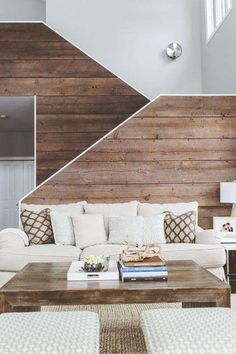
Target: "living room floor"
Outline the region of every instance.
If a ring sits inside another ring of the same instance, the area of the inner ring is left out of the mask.
[[[101,325],[100,348],[100,354],[147,354],[143,333],[140,326],[140,312],[150,309],[163,308],[174,308],[182,306],[177,303],[168,304],[164,303],[160,303],[158,304],[140,304],[118,305],[100,305],[72,306],[54,306],[42,307],[42,311],[72,311],[85,310],[97,312],[99,315]],[[236,309],[236,294],[231,294],[231,307]]]

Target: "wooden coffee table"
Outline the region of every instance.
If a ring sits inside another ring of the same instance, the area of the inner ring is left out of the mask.
[[[230,307],[230,286],[217,278],[197,264],[191,261],[167,261],[169,273],[169,277],[168,281],[152,282],[131,282],[123,283],[119,281],[84,281],[68,282],[66,278],[67,271],[70,265],[69,263],[30,263],[7,283],[0,290],[0,313],[15,311],[40,311],[40,306],[57,305],[112,304],[145,303],[172,302],[181,302],[183,307],[204,307],[209,306],[226,307]]]

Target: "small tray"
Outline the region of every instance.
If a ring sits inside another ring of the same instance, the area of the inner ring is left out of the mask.
[[[119,280],[119,273],[117,265],[117,263],[118,262],[110,260],[109,263],[108,269],[107,271],[95,272],[86,272],[82,269],[84,265],[84,261],[73,261],[67,273],[67,280],[70,281],[84,281],[109,280]]]

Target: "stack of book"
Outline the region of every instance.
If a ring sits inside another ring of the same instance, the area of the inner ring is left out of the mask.
[[[168,276],[168,272],[166,263],[162,259],[157,256],[143,261],[135,262],[125,262],[121,260],[118,262],[118,266],[122,282],[133,281],[156,281],[167,280]]]

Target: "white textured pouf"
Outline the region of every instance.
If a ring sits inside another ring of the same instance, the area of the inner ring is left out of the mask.
[[[99,320],[97,314],[89,311],[82,311],[80,312],[61,312],[55,313],[51,312],[37,313],[12,313],[0,315],[0,353],[9,354],[9,353],[24,354],[50,354],[99,354]]]
[[[149,354],[231,354],[236,353],[236,310],[221,308],[195,308],[193,309],[165,309],[144,311],[141,315],[141,323],[147,348]]]

